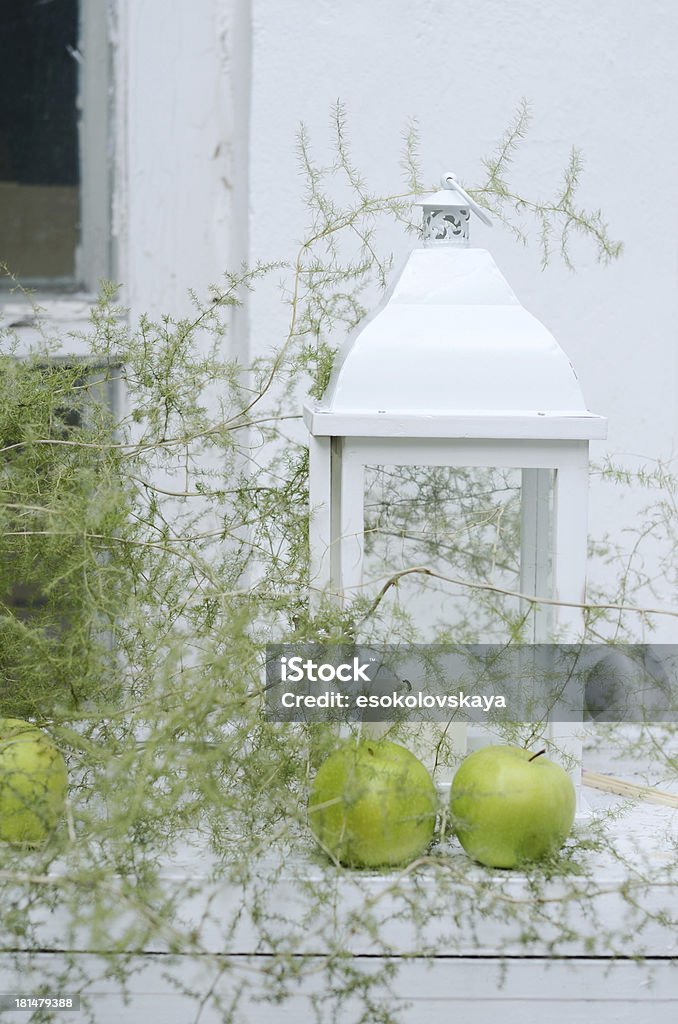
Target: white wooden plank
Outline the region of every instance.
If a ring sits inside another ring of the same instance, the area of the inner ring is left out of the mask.
[[[483,438],[496,438],[505,442],[512,439],[550,439],[573,440],[602,439],[607,436],[607,419],[593,414],[558,415],[554,414],[495,414],[480,410],[456,415],[397,414],[333,413],[306,405],[304,409],[304,418],[310,430],[316,435],[355,437]]]
[[[310,436],[309,441],[309,498],[310,592],[311,610],[317,609],[322,595],[331,583],[331,442],[329,438],[317,438]]]
[[[662,961],[638,964],[631,961],[602,962],[595,959],[564,961],[459,958],[401,961],[391,985],[391,996],[376,985],[375,996],[402,1009],[399,1018],[402,1024],[449,1024],[450,1019],[467,1024],[484,1024],[496,1018],[515,1024],[538,1018],[554,1024],[646,1024],[674,1024],[678,1013],[678,964]],[[309,998],[330,995],[322,960],[308,960],[301,966],[301,978],[290,987],[289,997],[278,1003],[265,1003],[266,985],[260,973],[268,967],[265,958],[247,957],[224,965],[185,957],[137,957],[130,962],[128,1002],[123,1002],[117,982],[101,978],[102,962],[94,957],[80,957],[76,965],[93,979],[84,992],[98,1024],[136,1024],[141,1020],[171,1024],[185,1024],[196,1019],[200,1001],[211,989],[225,1007],[231,1003],[238,986],[245,985],[236,1019],[243,1024],[293,1024],[314,1019]],[[0,956],[0,992],[35,992],[49,972],[65,966],[64,959],[43,955],[12,965]],[[354,958],[351,968],[374,976],[390,961],[380,958]],[[201,1024],[221,1024],[223,1017],[213,999],[207,998],[200,1017]],[[359,1016],[360,1000],[350,999],[338,1019],[349,1024]],[[81,1024],[85,1014],[64,1012],[58,1019],[65,1024]],[[26,1021],[26,1014],[4,1013],[2,1021]],[[325,1019],[329,1019],[332,1002],[328,999]]]
[[[340,588],[343,599],[348,600],[360,594],[363,572],[364,526],[364,465],[360,453],[353,450],[344,444],[340,470],[340,520],[338,537],[340,548]]]
[[[345,444],[351,452],[360,452],[364,465],[412,465],[416,466],[433,465],[457,467],[479,467],[552,469],[558,467],[566,468],[581,466],[582,453],[586,453],[588,443],[579,441],[547,440],[502,440],[410,437],[400,438],[375,438],[357,437],[346,439]]]
[[[350,921],[363,919],[366,905],[378,908],[380,940],[399,955],[415,955],[424,945],[450,955],[516,955],[547,956],[554,946],[558,955],[581,956],[593,951],[603,956],[648,955],[678,957],[678,934],[671,922],[676,912],[675,893],[664,883],[670,852],[667,848],[663,862],[645,864],[639,880],[637,865],[615,872],[610,864],[601,864],[596,884],[583,877],[580,897],[573,900],[569,883],[559,878],[540,885],[540,897],[549,900],[542,906],[537,934],[527,941],[522,934],[531,914],[515,915],[511,911],[534,898],[521,873],[491,872],[471,863],[460,850],[457,855],[458,880],[444,892],[434,871],[423,869],[415,880],[396,883],[405,893],[401,899],[394,890],[398,872],[379,874],[324,869],[316,862],[299,858],[283,867],[262,862],[259,883],[259,912],[263,906],[267,937],[263,949],[295,939],[295,951],[309,955],[324,955],[333,936],[345,932],[346,951],[360,956],[375,952],[371,934],[351,926]],[[198,864],[178,881],[164,883],[176,906],[173,927],[180,936],[198,928],[201,948],[207,953],[252,953],[262,948],[262,926],[249,918],[246,907],[255,906],[254,892],[209,880],[203,859],[204,885]],[[69,937],[65,914],[58,909],[38,929],[42,948],[70,948],[83,953],[93,951],[88,933],[82,929]],[[432,907],[431,919],[418,930],[412,923],[406,906],[416,886],[418,904]],[[309,892],[326,892],[336,908],[333,919],[324,919]],[[126,924],[122,916],[111,923],[102,951],[112,947]],[[638,912],[617,891],[626,880],[637,885],[631,892],[641,904]],[[475,901],[476,884],[492,883],[480,902]],[[146,952],[164,952],[166,942],[156,938]],[[637,834],[629,838],[623,852],[633,855]],[[657,884],[644,885],[643,876],[649,875]],[[232,920],[238,922],[233,934],[226,934]],[[562,938],[565,927],[571,928],[571,938]],[[652,806],[652,811],[678,813]],[[664,924],[659,914],[670,917]]]

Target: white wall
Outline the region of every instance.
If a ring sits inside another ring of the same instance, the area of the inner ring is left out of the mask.
[[[550,269],[540,273],[538,246],[521,249],[500,226],[491,232],[475,222],[474,242],[489,247],[524,304],[552,329],[577,368],[590,409],[610,417],[608,451],[665,459],[678,449],[676,338],[678,295],[676,264],[677,188],[678,6],[662,0],[649,0],[640,8],[629,0],[487,0],[471,5],[460,0],[316,0],[252,0],[252,92],[250,138],[250,258],[288,256],[302,235],[301,184],[295,157],[295,136],[299,121],[305,121],[320,158],[328,155],[330,109],[338,97],[347,104],[354,157],[374,189],[399,187],[400,132],[408,116],[416,116],[421,126],[423,170],[429,182],[450,167],[470,186],[482,179],[481,157],[491,151],[523,95],[532,104],[533,124],[515,170],[515,182],[527,197],[544,196],[556,187],[572,143],[583,149],[586,165],[581,188],[581,203],[604,211],[613,236],[626,244],[622,260],[605,269],[596,264],[592,246],[575,243],[577,274],[567,271],[556,257]],[[631,496],[621,501],[594,487],[591,528],[596,535],[633,525],[637,502]],[[259,352],[280,337],[286,319],[276,295],[252,303],[251,344]],[[394,236],[394,243],[403,253],[411,242]]]
[[[480,158],[490,150],[523,95],[533,104],[534,120],[515,179],[528,197],[543,195],[556,183],[572,143],[582,147],[586,160],[581,201],[604,210],[614,236],[623,238],[627,251],[619,264],[602,270],[593,262],[591,247],[577,247],[578,273],[574,276],[557,264],[541,275],[536,247],[523,251],[499,228],[491,233],[475,223],[475,241],[490,246],[524,303],[552,328],[579,370],[590,405],[610,415],[612,447],[668,451],[667,439],[676,434],[674,349],[678,308],[676,226],[678,207],[677,61],[678,7],[663,0],[649,0],[641,10],[629,0],[482,1],[471,6],[460,0],[385,0],[329,2],[254,0],[252,113],[250,138],[252,255],[283,251],[299,234],[299,180],[293,145],[299,120],[306,122],[321,155],[331,108],[337,96],[347,103],[355,157],[375,187],[398,186],[399,134],[407,115],[415,115],[421,123],[423,166],[430,181],[450,166],[471,185],[481,177]]]
[[[135,317],[141,312],[183,314],[190,312],[189,287],[202,296],[209,284],[218,283],[225,270],[237,267],[246,253],[247,119],[249,80],[249,8],[242,0],[114,0],[113,12],[116,187],[114,199],[114,228],[118,253],[117,279],[124,285],[124,299]]]

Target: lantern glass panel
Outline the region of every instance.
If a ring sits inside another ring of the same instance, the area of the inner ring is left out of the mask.
[[[407,605],[403,608],[403,594],[392,589],[390,596],[410,617],[414,634],[424,642],[435,636],[468,643],[546,640],[552,621],[545,607],[536,612],[516,595],[523,593],[552,593],[551,553],[552,473],[510,468],[380,465],[365,467],[365,518],[364,581],[381,580],[407,567],[425,565],[445,579],[414,575],[407,582]],[[466,581],[470,587],[450,580]]]
[[[410,635],[414,644],[425,644],[434,641],[475,644],[544,643],[553,638],[554,618],[552,605],[533,605],[518,596],[522,594],[553,595],[553,472],[549,470],[471,466],[377,464],[364,467],[364,544],[363,583],[382,585],[384,580],[412,566],[425,566],[440,577],[412,574],[404,587],[391,588],[383,598],[382,611]],[[431,759],[431,744],[436,749],[437,779],[446,776],[445,762],[460,757],[467,748],[507,739],[505,729],[476,723],[465,726],[457,719],[442,727],[438,724],[409,726],[406,737],[427,764]],[[516,724],[511,741],[525,743],[549,732],[547,721]]]

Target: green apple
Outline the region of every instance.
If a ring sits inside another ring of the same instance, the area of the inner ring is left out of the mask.
[[[464,758],[452,781],[450,805],[453,827],[466,853],[476,861],[491,867],[512,868],[524,862],[539,860],[560,849],[573,824],[576,804],[575,790],[570,777],[562,767],[539,754],[514,746],[493,745],[480,748]]]
[[[354,867],[394,866],[408,863],[423,853],[432,840],[436,821],[437,794],[429,773],[420,761],[407,749],[390,741],[378,740],[347,741],[329,756],[318,770],[309,796],[308,817],[310,827],[322,848],[343,864]]]
[[[66,765],[60,752],[42,730],[20,719],[0,718],[0,840],[12,843],[38,844],[44,841],[57,823],[63,812],[67,787]]]

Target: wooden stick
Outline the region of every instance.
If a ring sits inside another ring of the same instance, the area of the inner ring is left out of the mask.
[[[582,781],[585,786],[621,796],[640,799],[650,803],[658,804],[678,808],[678,795],[670,793],[650,787],[634,784],[605,774],[583,770],[582,775]]]

